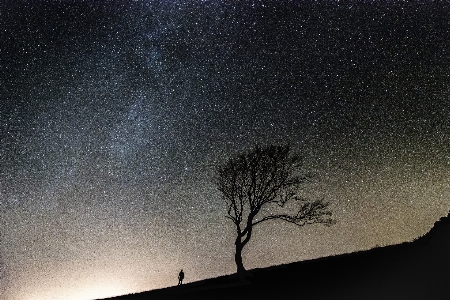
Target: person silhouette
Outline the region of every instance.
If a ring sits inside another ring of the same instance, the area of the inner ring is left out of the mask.
[[[184,278],[184,274],[183,270],[181,270],[178,276],[179,281],[178,284],[178,285],[182,285],[182,282]]]

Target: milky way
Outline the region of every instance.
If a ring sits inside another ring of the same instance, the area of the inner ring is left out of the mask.
[[[301,228],[276,222],[259,226],[244,252],[244,264],[248,269],[337,254],[412,240],[428,231],[434,222],[450,210],[450,3],[357,2],[261,1],[137,1],[17,1],[0,3],[0,269],[1,299],[91,299],[176,285],[179,268],[185,270],[187,282],[234,272],[234,230],[226,216],[226,205],[210,179],[216,166],[230,156],[256,144],[289,143],[304,155],[304,169],[313,176],[302,191],[305,197],[330,200],[336,224],[330,227],[315,225]]]

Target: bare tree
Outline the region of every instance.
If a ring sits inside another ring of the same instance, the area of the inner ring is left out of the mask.
[[[231,158],[216,169],[214,181],[226,202],[227,208],[227,218],[231,220],[236,227],[235,254],[235,260],[237,267],[237,273],[243,274],[245,270],[242,259],[242,250],[251,238],[253,227],[268,220],[277,219],[292,223],[298,226],[316,223],[322,223],[329,226],[335,222],[330,218],[332,214],[329,208],[329,203],[322,200],[308,201],[297,194],[308,176],[300,174],[301,160],[300,156],[293,154],[289,145],[276,146],[270,145],[265,147],[257,146],[249,151]],[[297,204],[294,213],[288,213],[293,211],[291,205]]]

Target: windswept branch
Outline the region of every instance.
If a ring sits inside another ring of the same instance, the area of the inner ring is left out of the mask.
[[[264,217],[252,223],[253,226],[268,220],[279,219],[287,222],[292,223],[298,226],[303,226],[309,224],[319,223],[324,224],[328,226],[335,224],[335,221],[331,218],[332,212],[328,209],[330,204],[321,200],[316,200],[318,201],[303,203],[296,215],[284,214],[272,214]]]

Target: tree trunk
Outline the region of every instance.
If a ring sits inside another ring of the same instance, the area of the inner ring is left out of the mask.
[[[243,246],[240,241],[240,238],[238,242],[238,240],[236,240],[236,247],[235,260],[237,268],[237,272],[238,274],[242,274],[246,271],[243,264],[242,256],[242,252]]]
[[[247,220],[247,225],[243,232],[238,225],[237,230],[237,235],[235,243],[236,248],[235,259],[236,264],[237,268],[237,274],[239,274],[242,281],[245,277],[245,275],[246,271],[243,264],[242,255],[242,251],[243,247],[247,244],[251,237],[252,233],[252,221],[257,212],[251,212]],[[241,239],[244,238],[243,240]]]

